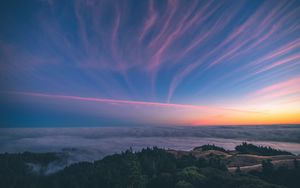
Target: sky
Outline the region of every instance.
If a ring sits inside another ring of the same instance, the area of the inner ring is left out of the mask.
[[[263,124],[300,124],[300,1],[230,0],[226,1],[142,0],[76,0],[72,1],[50,0],[32,0],[22,1],[1,1],[0,12],[0,83],[1,107],[0,127],[118,126],[139,125],[240,125]]]

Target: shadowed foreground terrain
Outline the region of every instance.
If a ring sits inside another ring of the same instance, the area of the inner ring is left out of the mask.
[[[251,144],[244,143],[241,145],[237,146],[235,151],[228,151],[220,147],[212,145],[206,145],[195,148],[191,151],[162,150],[156,147],[144,149],[138,152],[134,152],[130,149],[120,154],[115,154],[93,162],[81,162],[70,165],[62,170],[45,173],[45,169],[64,158],[63,154],[55,153],[31,153],[27,152],[16,154],[11,154],[5,153],[0,155],[0,187],[11,188],[16,188],[20,187],[25,188],[46,187],[57,188],[61,187],[68,188],[86,187],[90,188],[97,187],[118,188],[126,187],[130,188],[155,187],[160,187],[164,188],[171,187],[181,188],[204,187],[218,188],[222,187],[263,188],[281,187],[298,188],[300,184],[300,176],[299,157],[287,152],[265,147],[259,147]],[[289,165],[284,164],[278,165],[277,160],[285,160],[290,161]],[[261,167],[250,170],[244,170],[246,166],[256,165]],[[258,156],[256,152],[261,153]]]

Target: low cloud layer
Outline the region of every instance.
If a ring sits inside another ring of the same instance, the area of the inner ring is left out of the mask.
[[[269,146],[275,148],[292,152],[296,154],[300,154],[300,126],[294,125],[284,125],[280,126],[237,126],[205,127],[114,127],[92,128],[15,128],[0,129],[0,153],[7,152],[11,153],[28,151],[35,152],[58,152],[62,154],[60,160],[52,162],[48,166],[42,167],[37,164],[28,164],[34,171],[45,174],[49,174],[59,170],[73,163],[81,161],[92,161],[100,159],[107,155],[121,152],[131,147],[135,150],[139,150],[146,147],[157,146],[161,148],[183,150],[190,150],[195,147],[205,144],[214,144],[229,149],[234,149],[235,146],[245,141],[251,142],[255,144]]]
[[[292,146],[300,146],[300,126],[283,125],[281,126],[231,126],[209,127],[122,127],[84,128],[16,128],[0,129],[0,152],[12,152],[33,151],[37,152],[60,151],[71,148],[76,149],[102,151],[96,155],[104,155],[122,151],[131,147],[138,149],[145,147],[157,146],[165,148],[170,148],[187,150],[202,144],[211,143],[222,146],[228,149],[233,149],[235,145],[243,141],[250,141],[268,144],[280,149],[284,145],[283,149],[287,149],[294,150]],[[290,145],[292,148],[285,148],[286,145]]]

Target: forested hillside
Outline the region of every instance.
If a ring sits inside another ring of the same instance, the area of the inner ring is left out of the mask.
[[[52,161],[57,160],[54,153],[38,154],[31,153],[13,154],[0,154],[0,187],[7,188],[100,188],[191,188],[195,187],[218,188],[231,188],[235,187],[246,188],[277,188],[281,187],[298,188],[300,184],[300,168],[296,160],[293,168],[280,167],[275,169],[270,161],[263,161],[263,170],[260,172],[251,172],[247,173],[241,172],[238,168],[235,173],[228,172],[227,168],[222,159],[218,156],[213,155],[203,158],[197,158],[191,155],[188,155],[178,158],[164,150],[155,147],[144,149],[139,152],[135,152],[128,150],[122,153],[109,156],[94,162],[82,162],[71,165],[62,170],[55,173],[46,175],[38,171],[34,171],[33,166],[27,164],[38,163],[42,166]]]

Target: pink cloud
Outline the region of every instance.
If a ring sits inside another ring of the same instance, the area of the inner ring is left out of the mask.
[[[262,101],[266,102],[268,101],[272,101],[276,98],[277,99],[284,98],[290,100],[292,100],[296,97],[293,95],[297,95],[299,97],[298,95],[300,94],[300,76],[293,78],[286,81],[281,82],[262,88],[250,94],[251,100],[256,101],[254,102]]]
[[[114,105],[118,104],[131,105],[152,106],[156,107],[169,108],[187,109],[194,110],[204,110],[207,112],[215,113],[218,112],[231,112],[252,113],[262,113],[260,112],[252,111],[236,109],[227,108],[210,106],[203,106],[186,104],[166,103],[155,102],[145,101],[122,100],[116,99],[98,98],[90,97],[85,97],[66,95],[49,94],[45,93],[27,92],[20,92],[8,91],[6,92],[0,92],[3,94],[16,95],[34,97],[46,98],[53,99],[70,100],[74,100],[86,102],[91,102],[106,103]]]
[[[139,41],[141,41],[145,38],[144,37],[154,25],[157,20],[158,16],[156,11],[155,10],[154,6],[154,2],[153,0],[149,0],[149,4],[148,17],[144,25],[143,26],[142,31],[139,36]]]
[[[175,75],[169,87],[167,101],[170,101],[176,89],[187,76],[206,62],[211,61],[200,70],[198,72],[206,71],[211,68],[225,61],[229,62],[235,58],[247,56],[254,51],[257,51],[264,47],[272,45],[274,41],[272,38],[276,34],[276,38],[281,37],[288,36],[291,31],[295,31],[298,27],[294,27],[294,25],[285,25],[287,20],[293,20],[297,15],[295,10],[288,14],[284,14],[289,6],[284,3],[280,3],[273,9],[269,12],[269,3],[266,3],[261,7],[240,26],[238,27],[232,32],[219,44],[214,47],[214,48],[194,62],[189,64]],[[290,52],[299,47],[299,39],[283,46],[278,50],[267,55],[261,58],[241,66],[236,70],[229,72],[216,81],[222,81],[226,77],[243,70],[251,70],[257,64],[262,63]],[[217,28],[212,27],[209,31],[204,33],[186,48],[181,57],[187,54],[191,50],[197,47],[210,38],[215,33],[222,29],[222,24],[226,24],[226,20],[222,19],[220,23],[216,22],[218,26]],[[290,61],[291,59],[297,57],[289,57],[288,60],[277,61],[273,64],[266,67],[262,70],[258,70],[257,73],[277,67]],[[229,20],[234,17],[234,11],[225,17]],[[219,51],[226,46],[228,46],[226,50],[222,52]],[[207,60],[212,58],[216,58],[213,61]],[[283,27],[286,28],[284,32],[281,31]],[[254,30],[253,25],[257,25]],[[277,33],[280,29],[281,33]],[[253,74],[249,75],[253,77]],[[244,79],[242,75],[241,79]]]

